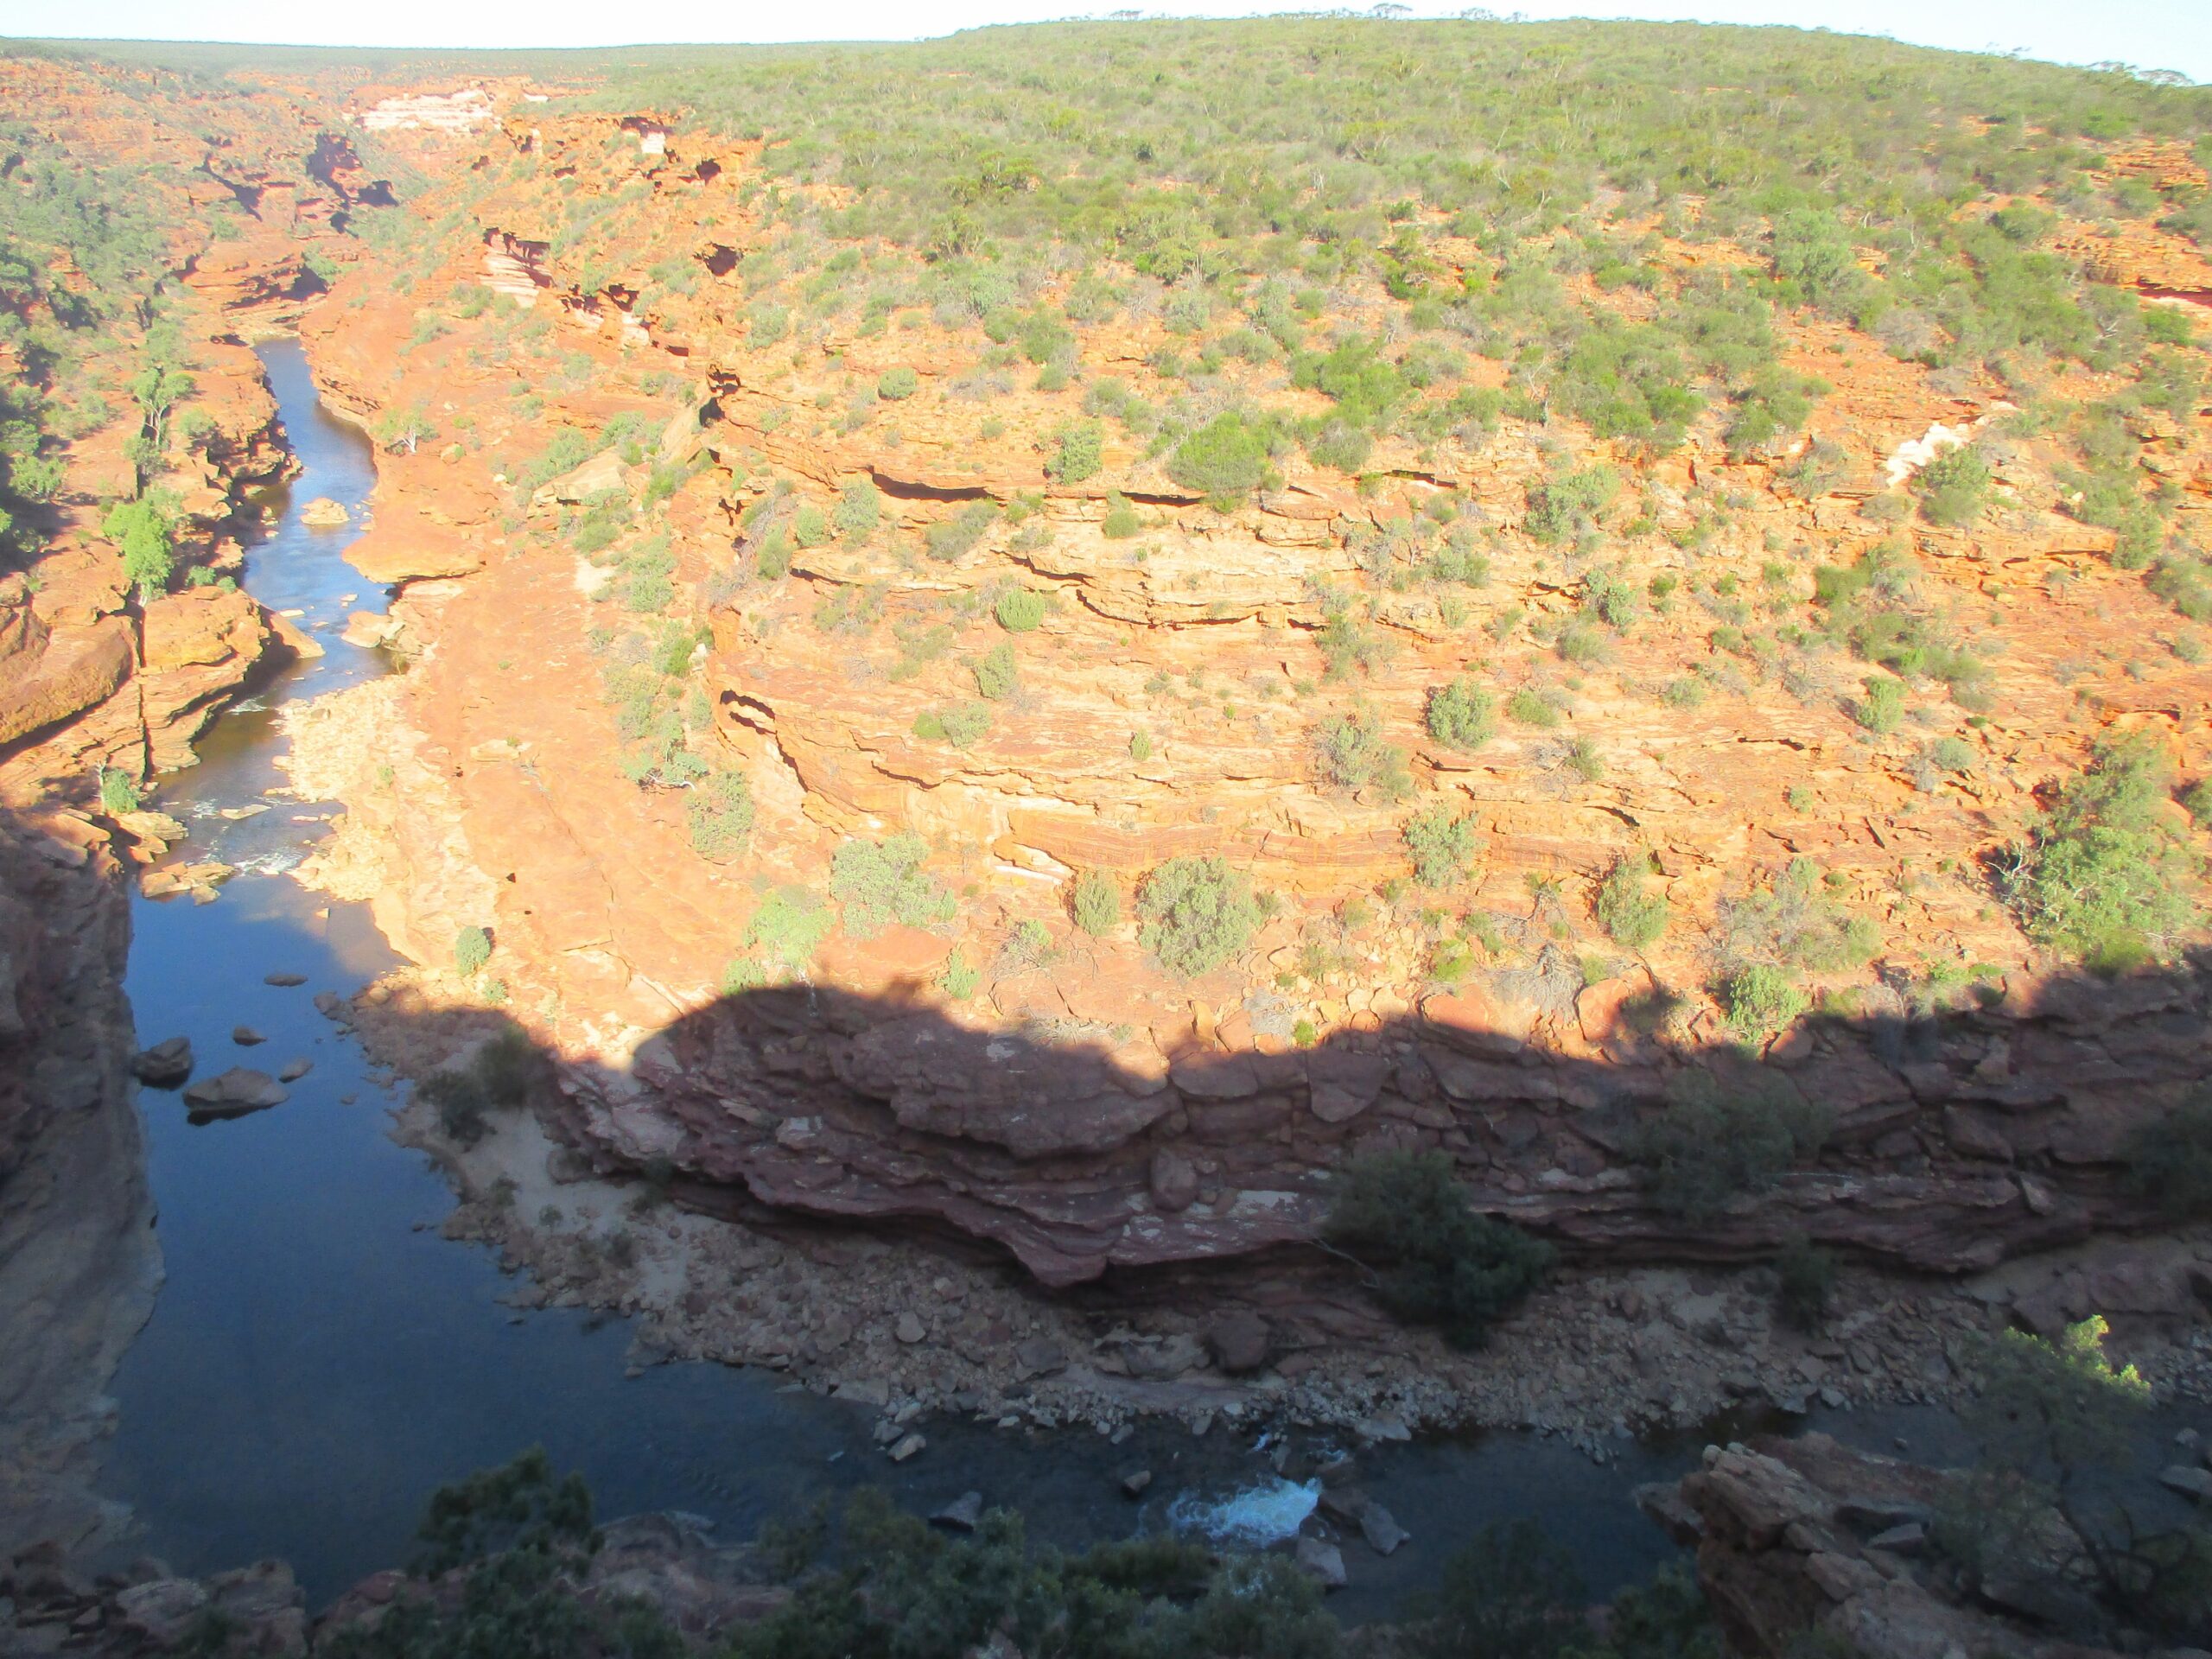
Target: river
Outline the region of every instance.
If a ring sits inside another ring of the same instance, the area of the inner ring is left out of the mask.
[[[1010,1433],[956,1421],[929,1423],[927,1452],[894,1467],[872,1442],[868,1415],[814,1396],[771,1372],[700,1364],[662,1365],[630,1377],[627,1323],[567,1309],[516,1313],[499,1300],[509,1283],[484,1248],[444,1241],[435,1230],[454,1199],[429,1161],[389,1138],[392,1092],[311,999],[357,991],[394,959],[359,906],[332,906],[283,874],[323,831],[334,808],[284,796],[276,710],[394,669],[384,656],[339,639],[346,612],[384,604],[340,557],[356,529],[304,526],[301,505],[328,495],[358,520],[375,480],[373,450],[359,432],[322,412],[299,346],[283,340],[260,352],[303,472],[272,497],[274,528],[248,551],[244,585],[317,637],[327,654],[285,668],[210,730],[197,767],[162,779],[156,804],[193,825],[186,857],[215,856],[241,868],[213,905],[135,899],[128,984],[142,1042],[188,1034],[203,1077],[233,1064],[314,1063],[281,1108],[194,1127],[175,1093],[147,1090],[141,1097],[167,1281],[112,1387],[119,1413],[101,1490],[135,1510],[140,1529],[120,1554],[151,1553],[194,1574],[274,1555],[291,1560],[317,1605],[360,1575],[407,1558],[414,1526],[433,1488],[536,1444],[588,1478],[604,1515],[671,1507],[708,1516],[735,1536],[822,1492],[874,1481],[923,1510],[972,1489],[1025,1510],[1033,1535],[1069,1546],[1196,1517],[1215,1525],[1294,1522],[1313,1496],[1279,1480],[1249,1436],[1153,1424],[1117,1446],[1095,1433]],[[1573,1550],[1595,1593],[1644,1575],[1673,1549],[1630,1502],[1630,1489],[1690,1467],[1706,1437],[1621,1444],[1605,1466],[1541,1436],[1497,1433],[1380,1447],[1362,1454],[1363,1483],[1414,1535],[1388,1560],[1348,1541],[1351,1586],[1333,1604],[1351,1619],[1384,1614],[1484,1522],[1535,1515]],[[1915,1451],[1945,1452],[1942,1421],[1911,1414],[1858,1422],[1859,1438],[1915,1437]],[[1142,1503],[1120,1496],[1119,1477],[1139,1465],[1156,1473]],[[231,1040],[241,1023],[268,1036],[248,1053]],[[269,974],[304,975],[296,988],[264,984]]]

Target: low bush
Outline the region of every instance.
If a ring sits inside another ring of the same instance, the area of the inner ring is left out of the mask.
[[[1155,868],[1140,887],[1136,906],[1141,945],[1173,973],[1186,977],[1208,972],[1243,953],[1262,919],[1262,908],[1247,878],[1217,857],[1187,857],[1173,860]]]
[[[999,594],[993,611],[1001,626],[1011,632],[1025,632],[1033,631],[1040,626],[1048,608],[1046,598],[1033,590],[1016,586],[1007,588]]]
[[[1402,828],[1402,836],[1412,857],[1415,879],[1423,887],[1445,888],[1458,885],[1467,875],[1467,866],[1478,842],[1473,815],[1454,816],[1448,807],[1440,805],[1408,818]]]
[[[1058,435],[1057,450],[1046,467],[1051,476],[1065,486],[1080,482],[1095,476],[1103,467],[1103,429],[1096,423],[1083,423],[1064,429]]]
[[[1495,732],[1495,698],[1470,677],[1463,675],[1430,691],[1426,708],[1426,725],[1432,738],[1449,747],[1469,753],[1483,746]]]
[[[1628,1150],[1658,1209],[1696,1221],[1710,1220],[1738,1198],[1769,1190],[1800,1160],[1815,1154],[1825,1143],[1833,1122],[1828,1109],[1807,1099],[1785,1080],[1766,1073],[1726,1088],[1707,1071],[1683,1073],[1663,1110],[1638,1127]]]
[[[1493,1322],[1513,1309],[1548,1275],[1556,1258],[1552,1248],[1506,1223],[1475,1213],[1469,1206],[1446,1155],[1434,1153],[1389,1152],[1356,1159],[1340,1173],[1325,1231],[1327,1241],[1378,1272],[1377,1297],[1396,1318],[1437,1326],[1455,1347],[1480,1346]]]
[[[1166,468],[1172,479],[1188,488],[1202,492],[1218,511],[1230,511],[1269,478],[1269,432],[1265,424],[1230,410],[1185,436],[1170,454]]]
[[[1012,696],[1018,687],[1018,665],[1011,641],[1001,641],[969,665],[980,696],[989,701],[1002,701]]]
[[[2171,783],[2171,765],[2162,750],[2148,739],[2123,737],[2100,746],[2088,767],[2069,783],[2005,875],[2005,887],[2028,932],[2040,943],[2101,971],[2114,972],[2171,955],[2180,937],[2197,923],[2199,908],[2186,889],[2198,863],[2165,818]]]
[[[860,479],[842,490],[833,518],[838,537],[849,543],[863,542],[874,533],[880,518],[880,493],[871,480]]]
[[[1361,710],[1324,724],[1315,734],[1316,762],[1323,781],[1331,787],[1353,791],[1372,789],[1385,802],[1401,801],[1412,792],[1413,784],[1403,750],[1384,741],[1380,716],[1370,710]]]
[[[1773,1262],[1778,1279],[1777,1313],[1783,1324],[1802,1332],[1816,1332],[1826,1321],[1837,1274],[1835,1255],[1815,1244],[1803,1235],[1791,1236]]]
[[[925,548],[931,559],[950,563],[975,548],[999,515],[995,504],[984,499],[969,503],[951,518],[931,524],[924,531]]]
[[[486,966],[492,954],[493,942],[487,929],[476,925],[468,925],[460,929],[455,936],[454,957],[457,971],[465,976],[473,976]]]
[[[1645,886],[1651,862],[1649,854],[1638,852],[1619,859],[1599,885],[1592,904],[1594,916],[1609,937],[1624,948],[1639,950],[1648,948],[1663,934],[1669,921],[1669,906],[1664,896],[1649,893]]]
[[[879,397],[887,400],[899,401],[910,397],[918,390],[919,380],[918,373],[912,366],[900,365],[886,371],[879,378],[876,389]]]
[[[1108,508],[1101,524],[1102,534],[1106,539],[1122,540],[1133,538],[1142,531],[1142,520],[1129,500],[1117,491],[1109,494]]]
[[[1118,884],[1104,872],[1089,871],[1079,875],[1072,889],[1071,914],[1076,925],[1085,933],[1098,938],[1112,932],[1120,924],[1121,898]]]
[[[1731,1030],[1742,1040],[1751,1044],[1763,1041],[1795,1021],[1810,1004],[1807,994],[1795,983],[1788,970],[1776,964],[1753,962],[1724,976],[1718,990]]]
[[[1876,734],[1885,734],[1895,729],[1904,716],[1907,690],[1902,681],[1887,675],[1874,675],[1866,681],[1864,696],[1853,705],[1853,715],[1864,728]]]
[[[2212,1093],[2201,1093],[2149,1122],[2130,1136],[2125,1154],[2132,1185],[2155,1201],[2165,1214],[2176,1220],[2212,1219]]]
[[[965,700],[924,710],[915,720],[912,728],[915,735],[926,741],[945,742],[960,750],[970,748],[986,734],[990,726],[990,710],[988,703],[979,700]]]
[[[755,810],[747,783],[742,773],[732,771],[711,774],[690,790],[686,804],[686,816],[691,844],[702,858],[719,862],[734,858],[745,849],[754,821]]]
[[[770,893],[754,912],[743,939],[743,947],[766,961],[766,969],[753,982],[794,977],[804,971],[830,932],[834,918],[816,895],[803,887],[785,887]]]
[[[1913,486],[1919,498],[1921,512],[1929,522],[1943,527],[1962,527],[1974,522],[1985,505],[1993,480],[1992,470],[1978,449],[1972,446],[1961,446],[1942,451],[1914,476]]]
[[[922,927],[950,919],[957,907],[951,895],[920,870],[929,849],[918,836],[903,831],[880,843],[849,839],[837,849],[832,858],[831,893],[842,905],[845,930],[856,938],[867,938],[893,922]]]

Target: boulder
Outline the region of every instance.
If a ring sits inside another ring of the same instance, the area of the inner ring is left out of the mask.
[[[166,1089],[179,1087],[189,1079],[194,1066],[194,1053],[188,1038],[180,1035],[165,1039],[139,1052],[133,1059],[131,1071],[139,1082],[148,1086]]]
[[[249,1068],[234,1067],[219,1075],[193,1084],[184,1091],[184,1098],[194,1122],[238,1116],[284,1103],[289,1093],[270,1074]]]
[[[250,1026],[239,1025],[233,1028],[232,1038],[234,1044],[242,1046],[258,1046],[267,1040],[266,1036]]]
[[[1317,1538],[1302,1536],[1298,1539],[1295,1548],[1295,1560],[1298,1567],[1319,1582],[1324,1589],[1332,1591],[1344,1587],[1348,1580],[1340,1549],[1335,1545]]]
[[[300,511],[299,520],[303,525],[312,528],[330,528],[345,526],[350,520],[348,510],[341,504],[328,497],[318,497],[304,505]]]
[[[1230,1375],[1242,1375],[1257,1371],[1266,1365],[1271,1352],[1271,1333],[1264,1319],[1249,1310],[1236,1310],[1216,1318],[1205,1329],[1205,1347],[1220,1370]]]
[[[1378,1554],[1387,1557],[1408,1541],[1409,1535],[1382,1504],[1370,1501],[1363,1508],[1358,1520],[1359,1528],[1366,1541]]]
[[[970,1490],[928,1516],[930,1524],[963,1533],[974,1531],[981,1518],[983,1500],[980,1492]]]

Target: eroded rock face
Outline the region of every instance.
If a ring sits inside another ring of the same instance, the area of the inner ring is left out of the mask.
[[[1762,1439],[1746,1446],[1708,1448],[1704,1467],[1673,1488],[1648,1491],[1645,1506],[1684,1543],[1696,1546],[1699,1581],[1733,1652],[1777,1659],[1810,1626],[1842,1637],[1868,1659],[1937,1659],[1956,1652],[2005,1656],[2005,1659],[2103,1651],[2082,1645],[2080,1634],[2035,1618],[2032,1605],[2056,1611],[2056,1598],[2018,1596],[2017,1608],[1990,1599],[1967,1603],[1942,1586],[1919,1558],[1924,1529],[1948,1484],[1943,1472],[1848,1449],[1822,1433],[1795,1440]]]

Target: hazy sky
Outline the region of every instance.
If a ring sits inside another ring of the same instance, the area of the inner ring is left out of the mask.
[[[479,47],[611,45],[643,41],[763,41],[912,38],[986,23],[1038,21],[1065,12],[1057,0],[829,0],[770,6],[722,0],[653,0],[647,5],[609,5],[606,0],[385,0],[346,5],[286,0],[0,0],[0,35],[210,40],[343,45]],[[1497,0],[1491,9],[1541,17],[1592,16],[1789,24],[1894,35],[1905,41],[1960,49],[2024,49],[2029,55],[2075,64],[2113,60],[2212,82],[2212,0]],[[1176,15],[1229,16],[1292,10],[1281,0],[1186,0],[1143,10]],[[1413,0],[1417,15],[1451,15],[1460,5]]]

